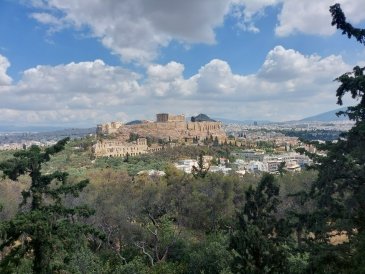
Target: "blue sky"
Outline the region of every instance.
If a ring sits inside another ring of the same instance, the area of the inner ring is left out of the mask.
[[[301,118],[337,108],[335,94],[337,84],[332,80],[356,65],[365,65],[365,47],[343,36],[330,25],[331,19],[327,8],[335,2],[331,0],[316,1],[272,0],[185,0],[102,0],[97,1],[77,0],[35,0],[29,1],[1,0],[0,8],[0,125],[13,124],[20,125],[93,126],[97,123],[114,120],[152,119],[157,112],[183,113],[189,116],[203,112],[211,116],[241,120],[247,119],[281,121]],[[339,1],[350,22],[359,27],[365,27],[364,0],[345,0]]]

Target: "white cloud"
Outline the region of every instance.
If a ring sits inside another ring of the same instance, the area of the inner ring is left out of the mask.
[[[36,12],[38,13],[34,13],[30,14],[30,17],[34,19],[43,24],[49,25],[50,27],[47,33],[50,35],[63,29],[69,26],[68,21],[63,18],[59,18],[49,13],[45,12]]]
[[[36,7],[46,7],[46,12],[33,13],[33,18],[43,23],[58,27],[60,23],[72,25],[77,28],[85,26],[89,28],[92,35],[100,39],[103,45],[122,57],[123,61],[136,61],[142,63],[149,62],[155,58],[159,48],[167,45],[173,39],[189,43],[193,42],[214,43],[215,39],[214,28],[222,24],[224,19],[224,15],[229,11],[230,0],[202,0],[198,1],[192,0],[185,1],[175,0],[158,0],[154,1],[136,0],[124,0],[118,1],[110,0],[88,1],[76,0],[72,1],[50,0],[39,3],[35,1]],[[63,14],[57,18],[53,15],[45,16],[53,10]]]
[[[18,90],[23,91],[49,94],[61,92],[65,94],[74,95],[85,93],[89,95],[103,93],[117,94],[123,96],[135,92],[138,88],[137,80],[140,76],[134,73],[120,67],[107,66],[102,60],[96,60],[92,62],[69,63],[65,65],[51,66],[38,66],[25,71],[21,80],[18,84]]]
[[[94,110],[89,109],[85,110],[60,109],[52,110],[24,110],[0,108],[2,114],[0,117],[0,123],[4,125],[8,124],[20,126],[35,125],[58,126],[72,127],[76,126],[85,127],[92,127],[97,125],[95,124],[102,121],[121,120],[128,121],[128,115],[122,112],[115,113],[111,114],[107,112],[96,109]]]
[[[274,6],[280,3],[283,0],[254,0],[256,1],[248,0],[233,0],[233,16],[238,19],[238,25],[242,30],[256,33],[260,31],[258,27],[255,25],[255,21],[264,15],[264,11],[267,7]]]
[[[363,10],[363,0],[308,0],[304,1],[284,0],[183,0],[119,0],[95,0],[91,1],[79,0],[68,1],[60,0],[34,0],[29,3],[37,10],[29,15],[40,23],[50,26],[50,32],[58,31],[70,26],[78,30],[86,30],[90,35],[99,39],[104,46],[119,56],[126,62],[135,62],[147,65],[156,59],[161,48],[168,46],[171,41],[175,40],[187,45],[194,43],[214,44],[216,42],[214,29],[224,24],[225,18],[232,16],[236,18],[238,27],[246,31],[259,32],[256,22],[265,14],[265,9],[269,7],[278,7],[278,22],[274,32],[279,36],[286,36],[297,33],[321,35],[330,35],[335,32],[335,28],[330,26],[331,18],[328,7],[335,2],[340,2],[347,16],[351,22],[358,23],[365,19],[365,14]]]
[[[282,9],[278,17],[279,23],[275,31],[278,36],[287,36],[299,32],[307,34],[324,35],[332,35],[337,29],[329,24],[332,20],[329,10],[330,6],[336,3],[340,3],[342,8],[350,22],[358,23],[365,19],[365,13],[363,12],[364,2],[363,0],[323,0],[319,1],[315,0],[298,1],[288,0],[284,0]]]
[[[57,122],[61,123],[88,124],[92,124],[109,119],[113,119],[114,114],[123,111],[120,107],[142,97],[143,93],[138,82],[140,76],[135,73],[119,67],[108,66],[102,60],[96,60],[92,62],[70,63],[65,65],[51,66],[38,66],[24,71],[21,80],[15,84],[0,89],[0,110],[2,114],[0,121],[5,122],[19,114],[19,117],[24,116],[24,119],[19,119],[19,123],[28,121],[44,123],[50,123]]]
[[[10,64],[7,58],[1,55],[0,56],[0,86],[9,85],[10,85],[12,81],[11,77],[7,75],[7,70],[10,66]]]
[[[306,56],[297,51],[278,46],[268,53],[266,59],[257,73],[244,75],[234,73],[226,61],[214,59],[199,69],[196,74],[188,78],[184,78],[184,65],[176,62],[171,62],[164,65],[150,65],[147,69],[144,77],[119,66],[110,66],[99,60],[53,66],[39,66],[26,70],[19,81],[12,85],[0,87],[0,124],[5,122],[90,126],[109,120],[153,119],[155,113],[161,112],[184,113],[188,115],[204,112],[216,117],[226,117],[244,119],[290,120],[336,108],[335,92],[337,84],[332,80],[344,72],[351,70],[351,66],[345,63],[340,56],[321,57],[316,55]]]
[[[281,46],[278,46],[269,52],[264,63],[257,74],[247,75],[242,75],[234,74],[226,62],[219,60],[213,60],[209,63],[200,69],[198,74],[194,76],[198,84],[197,91],[200,96],[204,95],[208,99],[222,101],[237,100],[257,102],[275,100],[291,101],[300,100],[329,93],[333,94],[335,86],[332,80],[339,75],[350,68],[342,59],[341,56],[330,56],[323,58],[316,56],[305,56],[298,52],[291,49],[286,49]]]
[[[34,19],[40,22],[40,23],[54,25],[58,26],[63,24],[63,22],[59,20],[60,19],[55,16],[54,16],[51,14],[45,12],[42,12],[38,13],[32,13],[30,16]]]
[[[255,22],[262,17],[266,8],[281,4],[281,9],[278,15],[278,23],[275,29],[276,36],[286,36],[298,33],[301,33],[315,35],[332,35],[337,30],[329,24],[332,19],[328,8],[335,3],[340,3],[342,8],[350,22],[355,23],[359,23],[365,19],[365,13],[363,12],[364,2],[363,0],[310,0],[303,1],[287,0],[259,0],[255,1],[249,0],[233,0],[236,7],[234,10],[234,15],[240,19],[239,25],[243,30],[255,32],[259,31],[258,27],[256,27]]]
[[[183,77],[184,65],[176,62],[171,62],[166,65],[150,65],[147,69],[147,80],[144,88],[149,92],[158,96],[158,97],[165,96],[175,96],[176,94],[185,95],[191,94],[195,89],[195,82],[191,79],[185,80]]]
[[[169,81],[173,80],[177,78],[181,78],[184,70],[184,65],[181,64],[176,62],[171,62],[164,66],[162,65],[150,65],[147,70],[148,78],[153,79],[165,81]]]
[[[304,56],[299,52],[291,49],[287,50],[281,46],[278,46],[269,52],[264,63],[259,71],[258,76],[263,79],[274,82],[280,82],[300,79],[304,80],[308,77],[310,81],[315,76],[316,79],[324,77],[325,79],[327,75],[336,75],[350,68],[344,64],[341,56],[335,56],[333,55],[323,58],[317,55]]]
[[[186,80],[194,87],[191,93],[183,95],[174,93],[174,97],[166,96],[151,105],[150,113],[162,111],[177,113],[184,112],[190,115],[202,112],[209,113],[216,117],[233,117],[244,119],[288,120],[300,118],[336,108],[335,92],[337,85],[333,80],[342,73],[351,69],[350,65],[346,64],[341,57],[332,55],[324,58],[317,55],[306,56],[296,51],[278,46],[269,52],[264,63],[256,74],[242,75],[233,73],[228,63],[222,60],[214,59],[199,69],[197,74]],[[153,104],[159,105],[157,109]]]
[[[241,80],[244,80],[238,75],[233,75],[230,67],[228,63],[224,61],[218,59],[214,59],[200,69],[198,74],[194,78],[196,79],[198,86],[198,92],[207,97],[212,96],[220,95],[229,94],[236,92],[236,89]]]

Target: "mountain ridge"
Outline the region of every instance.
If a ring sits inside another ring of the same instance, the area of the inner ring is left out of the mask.
[[[340,111],[344,111],[348,108],[346,107],[341,107],[343,108],[336,109],[334,110],[321,113],[301,119],[300,122],[317,121],[321,122],[340,121],[344,121],[349,119],[347,117],[342,115],[338,117],[336,114],[336,113]]]
[[[227,124],[230,123],[239,124],[243,124],[247,125],[257,123],[258,125],[262,124],[285,123],[306,122],[326,122],[341,121],[345,121],[349,119],[347,117],[342,115],[338,117],[336,114],[337,112],[346,110],[348,108],[346,107],[342,107],[342,108],[320,113],[312,116],[306,117],[302,119],[279,122],[278,122],[266,120],[262,120],[246,119],[242,120],[223,118],[214,117],[214,119],[222,122]]]

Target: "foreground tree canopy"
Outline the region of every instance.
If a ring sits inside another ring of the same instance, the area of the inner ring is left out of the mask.
[[[68,139],[64,139],[43,151],[37,146],[33,145],[28,149],[16,152],[13,158],[1,163],[0,168],[5,176],[15,181],[22,175],[29,175],[31,179],[30,187],[22,192],[23,200],[20,205],[21,209],[12,220],[0,223],[0,231],[2,238],[0,250],[6,249],[0,265],[2,273],[10,272],[19,265],[21,260],[28,259],[32,264],[33,273],[48,273],[67,268],[67,262],[70,258],[71,252],[85,244],[87,235],[96,232],[89,226],[77,221],[77,217],[89,217],[93,212],[86,207],[67,207],[63,205],[63,197],[69,195],[78,196],[88,183],[88,179],[75,184],[69,184],[67,180],[68,173],[56,171],[45,175],[41,173],[42,164],[49,161],[53,155],[63,150]]]
[[[365,84],[364,67],[355,66],[353,70],[338,77],[336,81],[340,83],[336,93],[338,105],[342,105],[344,95],[349,94],[358,104],[347,108],[347,110],[339,112],[338,115],[345,115],[355,123],[353,127],[349,132],[342,134],[336,143],[328,143],[324,145],[317,144],[318,148],[326,152],[326,156],[311,155],[316,164],[315,168],[319,171],[318,178],[313,184],[307,201],[315,202],[315,210],[302,216],[306,221],[307,231],[312,233],[311,239],[306,239],[308,243],[308,249],[311,254],[310,267],[311,271],[317,273],[365,273],[365,264],[363,260],[365,241],[365,147],[365,100],[364,96]],[[365,30],[353,27],[347,20],[338,3],[329,8],[333,18],[332,24],[350,38],[354,37],[359,42],[365,45]]]

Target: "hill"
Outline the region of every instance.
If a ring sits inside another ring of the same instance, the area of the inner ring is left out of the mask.
[[[312,116],[305,118],[299,121],[303,122],[316,121],[321,122],[340,121],[344,121],[349,119],[345,116],[336,116],[336,113],[340,111],[343,111],[347,109],[348,108],[344,107],[339,109],[338,109],[322,113]]]
[[[141,124],[145,121],[139,120],[135,120],[125,123],[125,125],[134,125]]]
[[[216,122],[216,121],[212,119],[208,116],[206,114],[202,114],[202,113],[194,117],[193,115],[191,118],[191,122]]]

